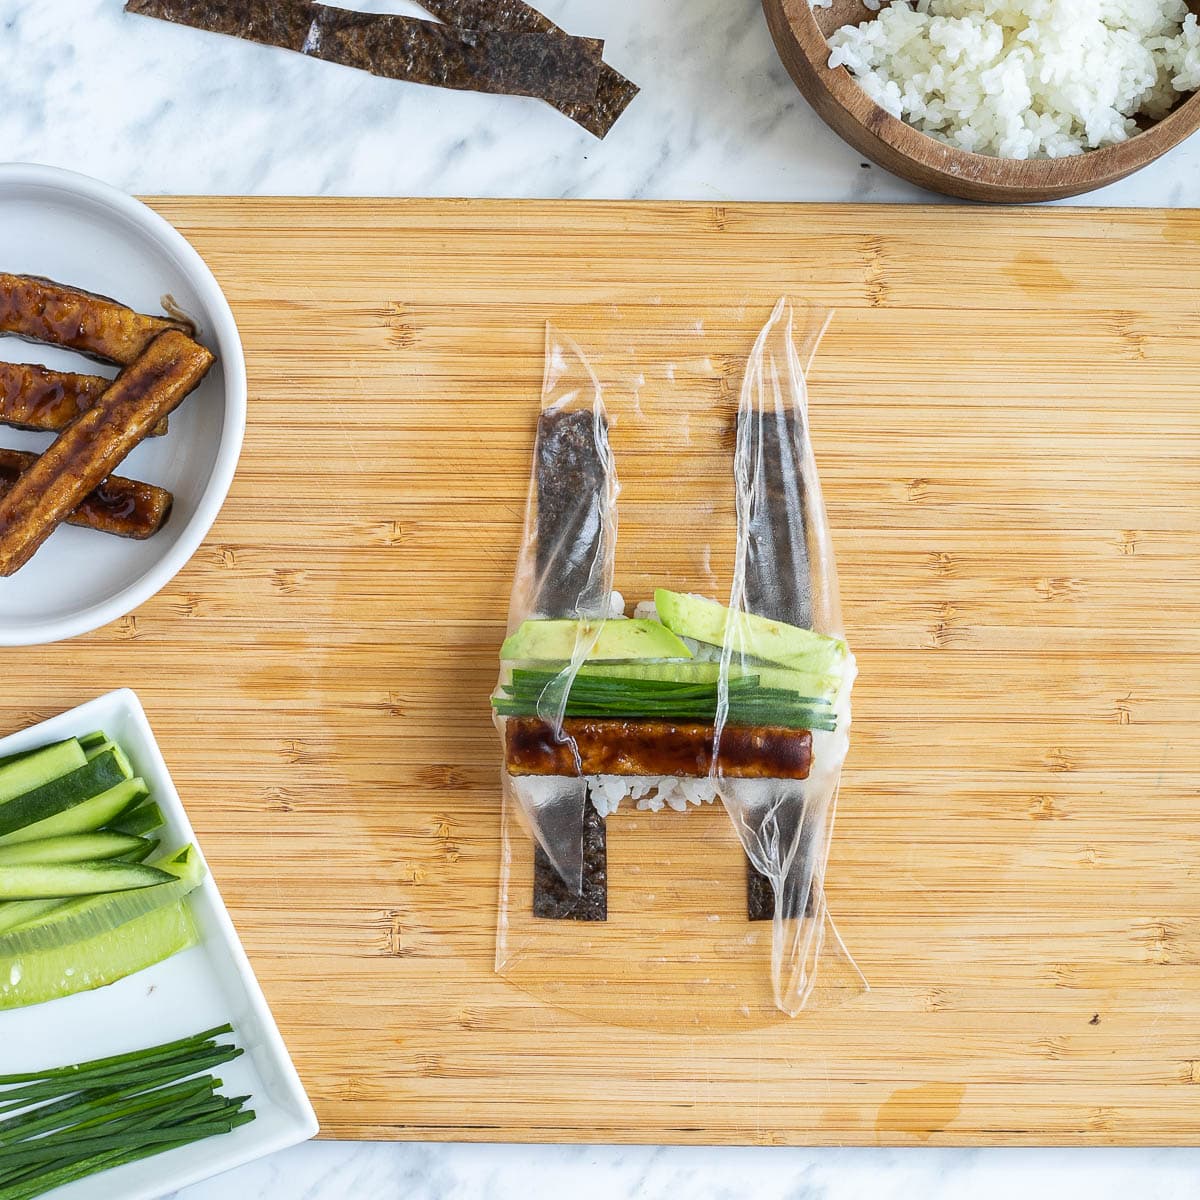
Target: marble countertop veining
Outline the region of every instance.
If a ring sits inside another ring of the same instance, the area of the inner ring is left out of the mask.
[[[124,15],[121,0],[0,0],[0,159],[51,163],[95,175],[131,192],[915,202],[936,199],[864,163],[813,115],[778,63],[757,0],[541,0],[541,8],[571,31],[606,37],[609,61],[643,85],[643,93],[603,143],[535,101],[440,91],[385,81],[283,52]],[[1119,1151],[839,1150],[459,1146],[313,1143],[180,1193],[180,1200],[521,1200],[535,1195],[714,1199],[752,1194],[756,1200],[887,1200],[901,1197],[1047,1200],[1058,1195],[1166,1200],[1193,1195],[1200,1172],[1200,1151],[1124,1150]],[[1200,205],[1200,137],[1144,172],[1087,199],[1086,203],[1163,207]],[[336,0],[345,6],[371,11],[420,12],[405,0]]]
[[[603,143],[535,100],[450,92],[384,80],[298,55],[124,14],[122,0],[1,0],[0,159],[38,161],[77,169],[136,193],[318,194],[826,201],[929,201],[931,196],[864,162],[810,111],[777,59],[758,0],[540,0],[542,9],[572,32],[605,37],[609,61],[641,85],[643,91]],[[1165,207],[1200,205],[1200,137],[1133,178],[1092,195],[1088,203]],[[368,11],[421,12],[410,0],[335,0],[342,6]]]

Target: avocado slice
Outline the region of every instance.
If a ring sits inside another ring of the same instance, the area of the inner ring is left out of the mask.
[[[655,594],[655,604],[659,619],[678,636],[717,646],[729,645],[734,652],[752,656],[809,675],[839,675],[849,651],[844,641],[784,623],[750,614],[735,612],[718,603],[701,597],[658,589]]]
[[[616,619],[584,620],[549,619],[526,621],[503,643],[500,658],[505,661],[557,661],[573,659],[577,646],[586,646],[595,638],[587,657],[590,661],[652,659],[685,659],[691,657],[690,651],[678,637],[659,622],[645,619]]]

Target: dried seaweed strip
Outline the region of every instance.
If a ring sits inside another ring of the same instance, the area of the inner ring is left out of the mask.
[[[607,918],[607,849],[605,820],[588,801],[584,811],[582,888],[579,895],[573,895],[556,870],[540,845],[535,850],[533,907],[534,916],[542,919],[605,922]]]
[[[606,450],[598,441],[607,436],[607,424],[598,422],[590,411],[578,411],[562,413],[548,412],[541,416],[535,453],[538,491],[536,568],[539,585],[537,607],[545,616],[574,617],[593,615],[579,612],[579,598],[588,593],[592,567],[602,549],[603,515],[598,507],[606,493]]]
[[[558,105],[588,105],[595,101],[598,91],[603,43],[595,39],[575,38],[554,27],[537,31],[461,29],[405,16],[360,13],[300,0],[128,0],[125,11],[287,49],[382,77],[460,90],[531,96]]]
[[[422,6],[434,16],[452,25],[484,31],[522,32],[543,32],[560,31],[560,27],[523,0],[421,0]],[[594,101],[588,103],[550,102],[554,107],[597,137],[603,139],[639,92],[640,88],[608,64],[601,62]]]
[[[744,595],[749,612],[805,628],[812,627],[811,562],[805,534],[803,485],[797,438],[804,432],[797,430],[793,413],[760,414],[755,420],[755,430],[760,440],[754,458],[756,494],[766,499],[764,505],[749,516]],[[772,920],[776,911],[773,885],[747,860],[748,883],[747,908],[750,921]],[[795,835],[792,827],[784,836]]]
[[[603,552],[604,522],[598,505],[607,493],[607,423],[590,411],[546,412],[540,417],[535,455],[537,498],[536,571],[538,582],[537,608],[547,616],[579,617],[580,598],[589,595],[595,561]],[[606,825],[588,800],[584,807],[582,891],[575,898],[539,846],[535,863],[534,914],[545,918],[602,921],[607,919],[607,878]]]
[[[585,103],[596,98],[603,42],[572,37],[558,31],[534,33],[464,30],[404,16],[358,13],[317,4],[305,54],[390,78],[460,90],[527,96],[558,102]]]
[[[813,625],[812,568],[806,533],[806,507],[801,467],[804,430],[798,429],[793,413],[770,413],[757,415],[750,436],[757,434],[757,447],[753,457],[755,494],[766,501],[747,520],[748,543],[745,570],[745,601],[749,612],[806,629]]]
[[[267,45],[302,52],[314,16],[312,0],[127,0],[124,11],[200,29],[204,31],[223,34]]]

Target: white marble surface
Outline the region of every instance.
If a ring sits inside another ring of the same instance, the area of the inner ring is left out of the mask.
[[[534,101],[442,92],[382,81],[289,54],[123,15],[121,0],[0,0],[0,158],[66,165],[138,193],[338,194],[902,201],[929,200],[929,196],[862,162],[814,117],[775,58],[757,0],[543,0],[542,8],[572,31],[607,37],[609,60],[644,86],[643,93],[603,144]],[[752,1194],[759,1200],[885,1200],[896,1198],[1003,1200],[1085,1195],[1091,1200],[1167,1200],[1196,1194],[1200,1151],[904,1151],[404,1146],[315,1143],[181,1193],[180,1200],[523,1200],[531,1196],[708,1200]],[[1091,203],[1154,206],[1200,205],[1200,138],[1143,173],[1090,198]],[[377,11],[410,11],[404,0],[364,0],[347,6]]]
[[[817,119],[797,93],[775,55],[758,0],[542,0],[542,8],[571,31],[606,37],[611,62],[643,86],[643,92],[603,143],[534,100],[445,92],[387,81],[292,54],[122,14],[122,0],[0,0],[0,158],[53,163],[77,169],[134,192],[456,195],[616,198],[917,201],[931,197],[862,161]],[[1199,137],[1137,176],[1092,196],[1094,203],[1155,206],[1200,205]],[[345,6],[374,11],[416,11],[408,0],[337,0]]]

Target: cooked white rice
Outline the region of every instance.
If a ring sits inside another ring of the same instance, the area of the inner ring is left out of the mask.
[[[1134,117],[1161,118],[1187,93],[1200,89],[1200,23],[1182,0],[892,0],[874,21],[843,27],[830,37],[830,67],[846,66],[878,105],[922,131],[967,151],[1009,158],[1064,157],[1126,140],[1139,131]],[[880,0],[863,0],[870,9],[881,9]],[[811,0],[815,7],[828,7],[831,0]]]
[[[668,807],[677,812],[684,812],[691,806],[712,803],[717,797],[717,781],[707,778],[677,778],[672,776],[636,777],[603,775],[587,777],[588,793],[597,812],[605,818],[618,811],[622,802],[627,798],[635,802],[638,809],[644,811],[659,812]]]

